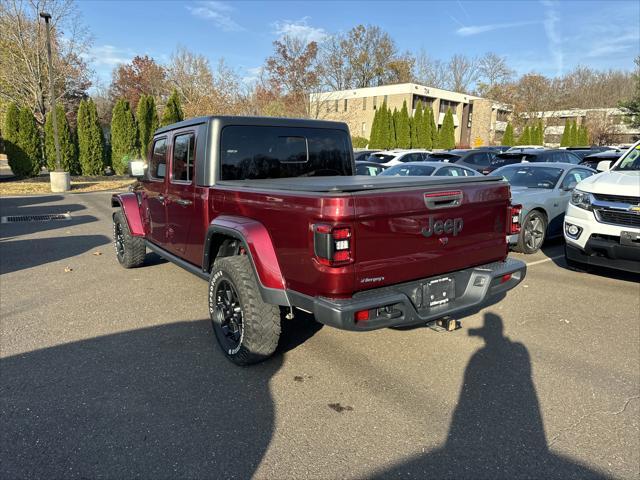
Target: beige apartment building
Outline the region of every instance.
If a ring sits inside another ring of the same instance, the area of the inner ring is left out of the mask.
[[[448,108],[453,112],[456,144],[460,146],[469,146],[492,145],[499,143],[511,115],[511,108],[507,105],[479,97],[410,83],[310,94],[311,113],[315,118],[343,121],[348,124],[352,135],[370,138],[371,127],[376,110],[385,102],[391,110],[401,109],[405,100],[411,116],[415,110],[417,104],[420,100],[423,106],[429,105],[434,112],[436,123],[441,126]]]

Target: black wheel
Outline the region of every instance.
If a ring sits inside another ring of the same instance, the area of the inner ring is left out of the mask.
[[[245,254],[215,259],[209,283],[209,310],[216,337],[226,357],[236,365],[247,365],[264,361],[272,355],[277,346],[281,331],[280,307],[268,304],[262,300],[255,275],[249,259]]]
[[[120,264],[125,268],[132,268],[140,266],[144,263],[146,253],[146,249],[143,238],[131,236],[126,220],[122,211],[117,211],[113,217],[114,243],[117,258]]]
[[[543,244],[546,236],[547,224],[546,216],[541,211],[533,210],[526,215],[522,224],[521,231],[519,235],[517,244],[514,250],[526,254],[532,254],[538,251]]]

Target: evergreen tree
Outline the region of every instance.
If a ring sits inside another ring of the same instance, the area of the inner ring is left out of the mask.
[[[561,147],[565,147],[570,146],[571,126],[570,120],[566,119],[565,124],[560,144]]]
[[[159,122],[156,109],[154,97],[151,95],[142,95],[137,106],[137,118],[140,149],[140,157],[144,159],[147,157],[148,150],[153,136],[159,125]]]
[[[78,148],[80,165],[83,175],[102,175],[105,164],[105,144],[102,129],[99,122],[96,105],[90,97],[88,100],[82,100],[79,107],[77,121]]]
[[[439,134],[435,118],[436,113],[433,111],[433,107],[429,109],[430,112],[429,117],[430,125],[432,140],[432,148],[436,148],[439,144]]]
[[[413,115],[411,125],[411,148],[425,148],[425,134],[423,120],[423,110],[421,101],[418,101],[415,112]]]
[[[41,153],[41,145],[35,118],[32,113],[28,108],[22,108],[19,112],[17,133],[14,152],[14,159],[11,165],[12,172],[18,177],[29,177],[38,175],[41,169],[40,165]]]
[[[398,120],[396,127],[397,146],[403,149],[407,149],[411,148],[411,135],[408,111],[407,108],[406,100],[405,100],[400,111],[397,116]]]
[[[15,103],[10,103],[6,111],[5,122],[3,130],[3,137],[6,154],[8,158],[9,166],[13,169],[13,165],[20,155],[19,149],[17,145],[19,128],[19,121],[20,111]]]
[[[430,150],[434,147],[433,141],[432,130],[433,115],[430,108],[427,106],[424,107],[422,118],[423,144],[423,148]]]
[[[371,127],[369,142],[369,148],[375,149],[380,148],[379,143],[379,127],[380,123],[379,118],[379,114],[380,110],[378,109],[374,112],[374,117],[372,122]]]
[[[572,146],[577,146],[578,138],[577,124],[576,120],[573,120],[571,124],[570,134],[569,141],[569,146],[574,147]]]
[[[588,131],[585,124],[581,124],[578,130],[578,136],[577,145],[580,146],[587,146],[590,144],[589,139]]]
[[[544,146],[544,131],[545,129],[543,120],[541,119],[538,124],[538,145]]]
[[[384,105],[386,112],[386,120],[387,124],[386,135],[386,142],[385,149],[392,149],[396,147],[395,125],[394,123],[393,114],[389,108]]]
[[[119,98],[114,107],[112,112],[111,133],[112,163],[115,173],[121,175],[126,174],[128,170],[128,162],[132,159],[136,157],[139,152],[136,123],[128,101]]]
[[[174,89],[168,100],[163,113],[162,120],[162,126],[164,126],[184,120],[184,115],[181,106],[180,100],[178,95],[177,90]]]
[[[81,172],[74,136],[69,125],[63,105],[58,104],[56,107],[56,114],[60,152],[60,168],[64,171],[68,172],[72,175],[79,175]],[[45,129],[45,151],[46,165],[49,171],[54,171],[56,168],[56,153],[52,112],[51,111],[46,114]]]
[[[453,115],[450,108],[448,108],[444,118],[442,126],[439,133],[439,144],[440,148],[447,149],[453,149],[455,146],[455,128],[453,119]]]
[[[380,112],[379,113],[379,147],[377,148],[387,149],[389,148],[390,138],[390,130],[389,126],[391,119],[391,112],[387,111],[386,103],[383,103],[379,108]]]
[[[391,139],[389,148],[398,148],[398,142],[397,131],[399,124],[399,113],[395,107],[393,113],[391,117],[392,119],[390,133],[391,131]]]
[[[518,144],[521,145],[530,145],[532,140],[531,137],[531,130],[529,126],[525,126],[518,140]]]
[[[504,146],[513,146],[514,144],[514,135],[512,123],[508,122],[504,133],[503,136],[501,144]]]

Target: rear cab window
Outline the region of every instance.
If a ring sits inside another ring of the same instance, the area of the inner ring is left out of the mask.
[[[188,133],[179,134],[174,137],[173,142],[172,171],[171,181],[175,183],[191,183],[193,179],[194,165],[195,141],[195,135],[192,131]]]
[[[163,181],[166,177],[167,137],[162,137],[154,140],[153,146],[151,152],[148,172],[151,179],[157,181]]]
[[[276,179],[281,178],[320,176],[353,176],[352,156],[348,134],[344,130],[315,128],[293,127],[227,126],[222,129],[220,144],[220,180]]]

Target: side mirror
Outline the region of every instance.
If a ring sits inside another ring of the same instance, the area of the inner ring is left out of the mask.
[[[565,191],[572,191],[577,186],[577,182],[575,181],[573,181],[568,184],[562,187],[562,190]]]
[[[139,179],[144,177],[145,169],[145,162],[141,160],[135,160],[129,162],[129,176],[135,178]]]
[[[610,161],[600,161],[597,165],[597,171],[602,172],[608,171],[611,167],[612,162]]]

